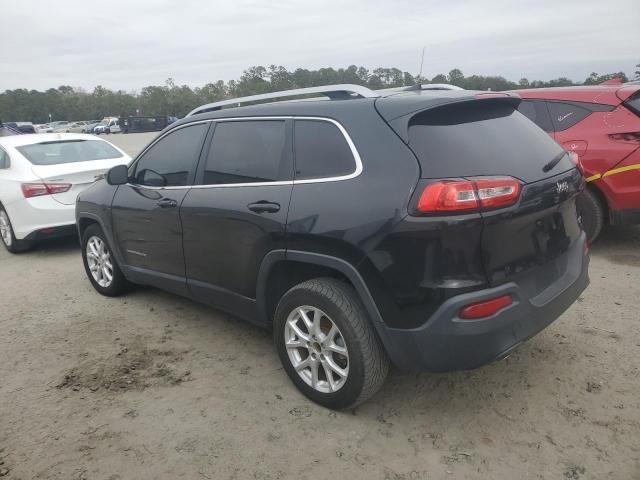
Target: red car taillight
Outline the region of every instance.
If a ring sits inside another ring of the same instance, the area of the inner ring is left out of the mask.
[[[506,307],[510,306],[513,302],[511,295],[504,295],[496,298],[468,305],[460,310],[459,317],[462,319],[471,320],[489,317]]]
[[[432,183],[426,186],[421,194],[416,207],[417,211],[421,213],[454,212],[462,212],[483,209],[493,209],[507,206],[516,202],[520,192],[520,184],[516,179],[509,177],[489,177],[480,179],[468,180],[445,180]]]
[[[48,195],[67,192],[70,189],[72,185],[67,183],[24,183],[20,185],[25,198],[30,198],[39,196]]]

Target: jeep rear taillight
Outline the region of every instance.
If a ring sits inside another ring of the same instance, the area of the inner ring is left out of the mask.
[[[520,188],[520,182],[512,177],[488,177],[469,180],[443,180],[428,184],[422,192],[415,209],[420,213],[458,213],[481,210],[486,210],[504,207],[514,204],[518,199]]]

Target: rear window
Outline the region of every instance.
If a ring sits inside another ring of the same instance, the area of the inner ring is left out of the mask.
[[[106,159],[120,158],[124,155],[107,143],[99,140],[70,140],[68,141],[56,141],[20,146],[16,149],[34,165],[51,165],[90,161]]]
[[[492,175],[510,175],[527,182],[536,180],[544,176],[541,168],[562,152],[561,148],[542,130],[521,113],[511,104],[503,101],[481,100],[450,105],[425,111],[414,116],[409,124],[410,146],[417,156],[421,165],[423,178],[438,178]],[[554,169],[554,173],[570,169],[573,165],[567,156]]]

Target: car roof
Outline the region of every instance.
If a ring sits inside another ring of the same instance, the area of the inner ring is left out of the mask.
[[[76,133],[35,133],[31,134],[13,135],[4,137],[0,137],[0,145],[11,147],[15,147],[40,143],[45,142],[49,142],[69,140],[96,140],[105,141],[92,135]]]
[[[594,85],[588,86],[554,87],[534,89],[515,90],[511,91],[526,99],[563,100],[612,105],[617,105],[633,94],[640,90],[640,85],[617,84],[615,85]]]
[[[221,109],[188,116],[168,126],[166,130],[170,130],[180,125],[197,121],[226,118],[277,116],[325,116],[333,118],[338,118],[346,112],[351,111],[367,106],[372,109],[375,101],[376,108],[383,109],[379,112],[386,118],[390,119],[405,115],[415,111],[423,110],[448,103],[470,100],[486,95],[510,97],[517,99],[518,97],[510,93],[482,92],[467,90],[416,90],[414,91],[374,91],[380,95],[374,98],[359,98],[355,97],[342,99],[315,98],[281,101]]]

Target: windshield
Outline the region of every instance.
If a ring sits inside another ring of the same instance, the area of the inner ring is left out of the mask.
[[[98,140],[71,140],[67,141],[56,141],[20,146],[16,149],[34,165],[51,165],[107,159],[117,158],[121,158],[123,155],[108,143]]]

